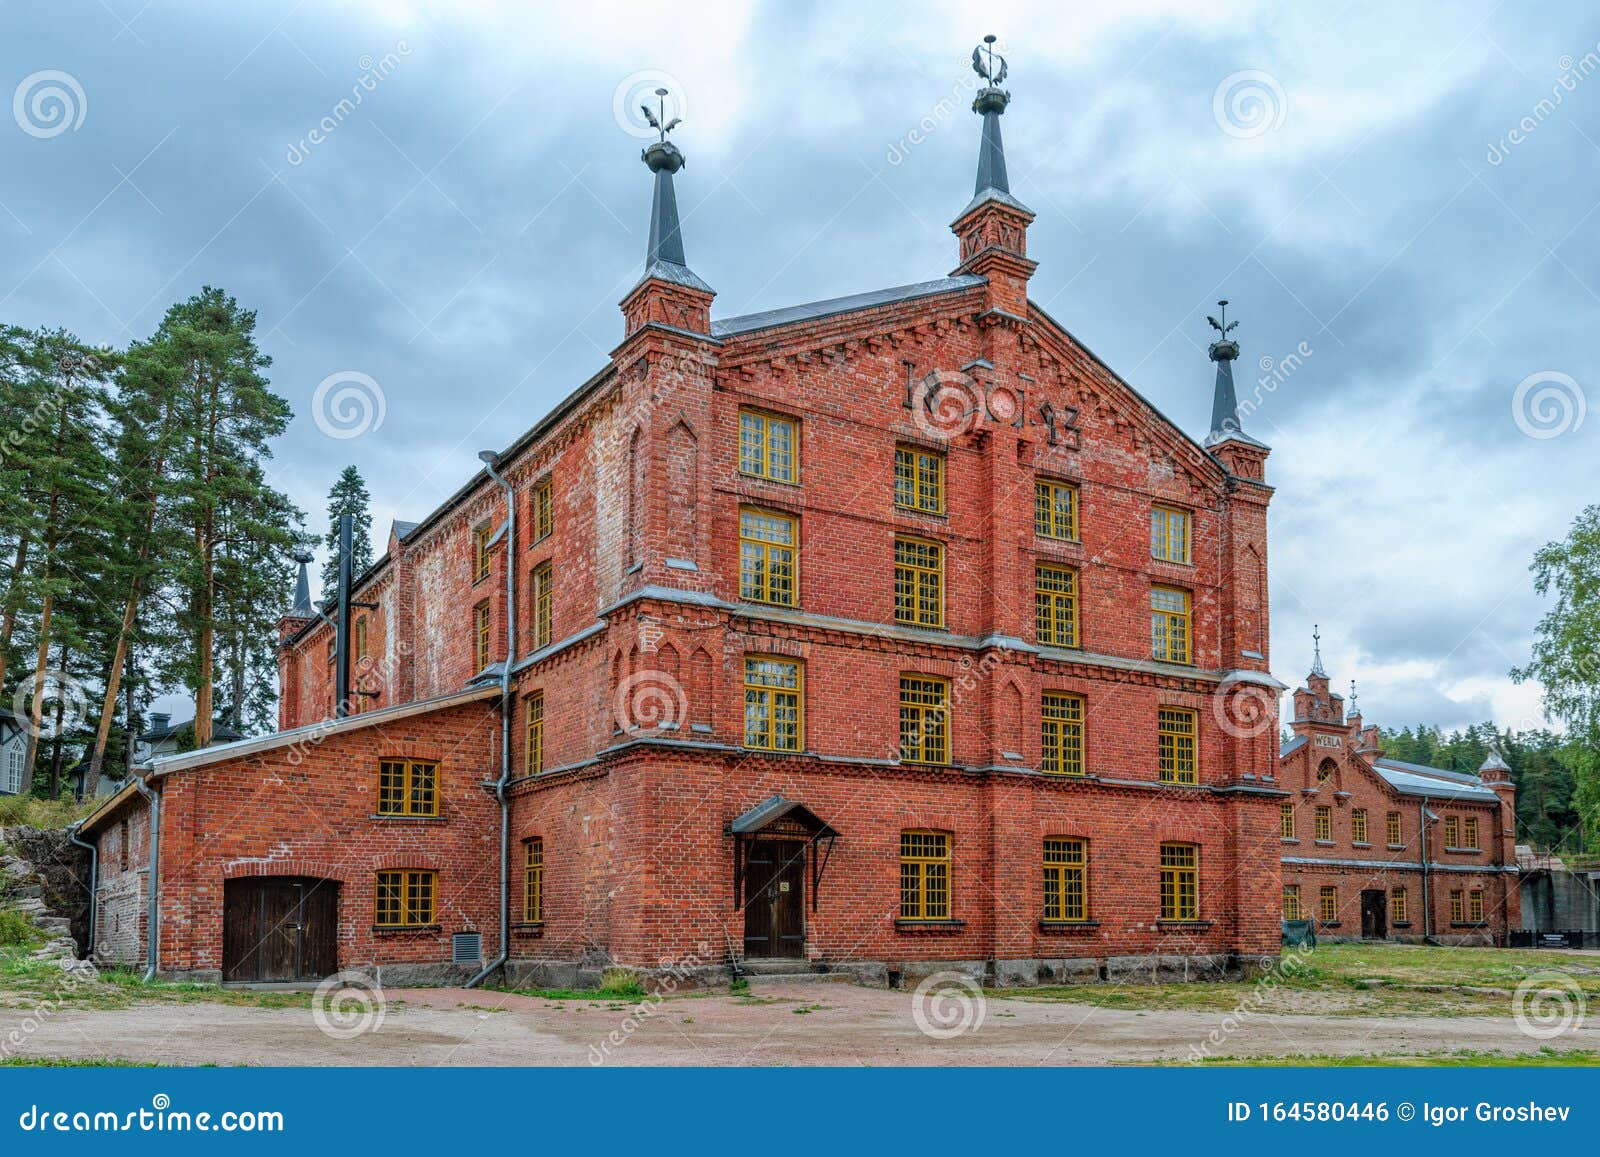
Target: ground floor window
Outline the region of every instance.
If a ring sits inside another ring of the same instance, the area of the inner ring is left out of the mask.
[[[543,873],[544,861],[542,837],[532,837],[526,843],[524,920],[528,923],[539,923],[543,921]]]
[[[901,918],[915,920],[946,920],[950,914],[950,843],[948,834],[923,831],[906,831],[901,835]]]
[[[392,870],[377,872],[375,915],[374,923],[379,927],[409,927],[428,926],[435,923],[436,873],[429,871],[407,870]]]
[[[1390,915],[1393,922],[1402,923],[1407,921],[1407,893],[1405,887],[1397,887],[1392,889],[1390,897]]]
[[[1195,920],[1199,918],[1198,899],[1198,847],[1192,844],[1171,842],[1160,844],[1160,912],[1162,920]]]
[[[1044,840],[1044,919],[1048,921],[1081,922],[1087,920],[1086,885],[1086,841],[1080,839],[1057,838]]]
[[[1460,890],[1453,890],[1450,894],[1450,918],[1452,923],[1464,923],[1464,893]]]
[[[1322,923],[1332,923],[1337,921],[1337,894],[1334,886],[1324,886],[1320,888],[1319,901],[1319,913]]]
[[[1283,919],[1295,921],[1303,920],[1303,912],[1300,887],[1297,883],[1283,886]]]
[[[1475,923],[1481,923],[1484,918],[1484,899],[1482,890],[1473,889],[1468,896],[1468,921]]]

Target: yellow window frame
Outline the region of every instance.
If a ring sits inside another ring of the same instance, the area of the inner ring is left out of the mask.
[[[472,533],[473,549],[473,582],[475,583],[488,577],[492,569],[492,557],[488,543],[493,531],[493,525],[486,524],[475,528]]]
[[[1391,846],[1401,846],[1403,842],[1402,823],[1401,812],[1392,811],[1387,814],[1386,825],[1387,843]]]
[[[525,865],[524,923],[533,924],[542,923],[544,919],[543,900],[544,851],[542,837],[535,836],[526,840]]]
[[[784,657],[747,655],[744,662],[745,748],[759,750],[799,752],[804,742],[804,671],[801,661]]]
[[[1460,890],[1451,890],[1450,895],[1450,918],[1452,923],[1459,924],[1464,922],[1464,893]]]
[[[548,560],[537,565],[532,572],[533,636],[532,644],[536,650],[550,645],[552,638],[553,616],[553,562]]]
[[[798,586],[799,522],[794,516],[751,507],[742,507],[740,511],[740,596],[743,600],[783,606],[795,606]]]
[[[1325,924],[1336,922],[1338,917],[1337,891],[1335,886],[1325,885],[1320,888],[1319,897],[1319,920]]]
[[[1351,816],[1351,838],[1353,843],[1364,844],[1368,842],[1368,817],[1365,809],[1353,809]]]
[[[1188,510],[1159,504],[1152,507],[1151,516],[1151,554],[1153,558],[1182,564],[1190,563],[1190,534],[1191,516]]]
[[[543,736],[544,714],[544,692],[540,690],[532,693],[525,699],[525,774],[535,774],[544,768],[544,749]]]
[[[1078,571],[1074,568],[1042,563],[1035,565],[1036,639],[1041,644],[1073,648],[1078,647]]]
[[[1447,848],[1455,848],[1461,846],[1458,842],[1460,837],[1459,820],[1455,815],[1444,817],[1444,843]]]
[[[908,445],[898,445],[895,451],[895,473],[894,502],[896,506],[924,513],[939,515],[945,513],[945,457],[942,453]]]
[[[951,861],[950,852],[950,837],[947,833],[921,830],[908,830],[901,833],[900,865],[901,869],[901,893],[900,918],[906,920],[948,920],[950,916]]]
[[[747,476],[788,483],[796,483],[799,467],[799,422],[795,419],[748,408],[741,408],[739,415],[739,472]]]
[[[1043,919],[1050,922],[1081,923],[1088,921],[1087,870],[1087,841],[1080,838],[1063,838],[1054,837],[1043,840],[1044,905]]]
[[[943,545],[935,541],[907,536],[895,536],[895,621],[909,625],[938,628],[944,626],[944,580],[945,558]]]
[[[940,677],[921,675],[901,675],[900,680],[900,748],[902,761],[945,766],[950,762],[950,738],[949,681]]]
[[[1478,835],[1479,831],[1478,816],[1468,816],[1463,819],[1462,844],[1463,849],[1479,850]]]
[[[1296,884],[1283,885],[1283,920],[1303,920],[1303,913],[1300,885]]]
[[[1468,921],[1472,923],[1482,923],[1484,919],[1484,892],[1480,889],[1472,889],[1468,894]]]
[[[1078,537],[1078,510],[1079,488],[1071,483],[1039,478],[1036,482],[1035,499],[1035,531],[1038,536],[1065,541],[1076,541]]]
[[[1295,809],[1292,802],[1285,801],[1280,804],[1280,838],[1287,839],[1296,839],[1296,824]]]
[[[1150,592],[1152,657],[1159,661],[1183,664],[1191,663],[1191,598],[1189,592],[1180,588],[1153,585]]]
[[[1179,784],[1195,784],[1198,778],[1198,713],[1192,709],[1161,706],[1158,710],[1158,756],[1159,778],[1161,782]]]
[[[481,671],[489,665],[491,653],[492,621],[491,605],[486,599],[474,607],[474,636],[475,656],[477,660],[477,671]]]
[[[553,482],[548,479],[536,485],[533,491],[533,503],[534,543],[539,542],[550,536],[553,531]]]
[[[378,927],[426,927],[436,924],[437,874],[432,871],[403,869],[399,870],[382,870],[376,873],[374,924]]]
[[[1407,908],[1407,893],[1405,887],[1396,887],[1391,890],[1390,899],[1390,921],[1402,923],[1408,921]]]
[[[1328,805],[1318,805],[1315,811],[1315,838],[1319,841],[1332,841],[1332,807]]]
[[[1079,776],[1084,775],[1084,701],[1083,696],[1045,691],[1041,698],[1041,770],[1047,774]]]
[[[432,760],[380,759],[376,814],[383,816],[435,816],[439,814],[439,763]]]
[[[1164,842],[1160,846],[1160,911],[1162,920],[1175,921],[1191,921],[1199,919],[1198,887],[1198,846],[1190,843]]]

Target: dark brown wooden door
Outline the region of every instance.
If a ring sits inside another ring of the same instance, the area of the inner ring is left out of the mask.
[[[1385,939],[1387,935],[1387,894],[1381,889],[1363,890],[1361,897],[1362,938],[1367,939]]]
[[[801,958],[804,954],[805,927],[803,886],[807,843],[801,841],[757,840],[752,842],[746,863],[745,956],[755,958]]]
[[[336,971],[337,884],[333,881],[294,877],[255,877],[225,882],[223,978],[234,981],[295,981],[318,978]]]

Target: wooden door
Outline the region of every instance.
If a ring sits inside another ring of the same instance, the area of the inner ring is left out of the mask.
[[[756,840],[751,843],[746,865],[745,918],[745,956],[753,958],[802,958],[804,954],[805,929],[803,884],[807,844],[802,841]]]
[[[318,978],[336,971],[336,882],[298,877],[259,877],[226,881],[224,903],[224,980],[262,982],[291,981]]]
[[[1361,892],[1361,910],[1362,938],[1367,939],[1387,939],[1387,896],[1383,889],[1368,889]]]

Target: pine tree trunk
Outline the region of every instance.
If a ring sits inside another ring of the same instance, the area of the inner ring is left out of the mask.
[[[126,603],[112,661],[108,672],[105,693],[94,745],[85,781],[84,795],[92,799],[97,789],[128,652],[128,640],[136,615],[141,584],[137,574],[133,579],[130,594]],[[146,552],[141,550],[141,562]]]
[[[28,716],[29,732],[25,755],[21,788],[21,794],[27,795],[31,793],[38,750],[38,740],[41,728],[45,682],[44,676],[48,666],[49,635],[53,610],[53,596],[47,592],[43,602],[39,628],[39,638],[34,675],[34,683]]]
[[[17,616],[14,600],[15,590],[22,581],[30,543],[29,534],[25,531],[19,535],[12,573],[11,589],[7,594],[5,609],[0,615],[0,693],[4,690],[7,671],[7,659],[13,636]]]

